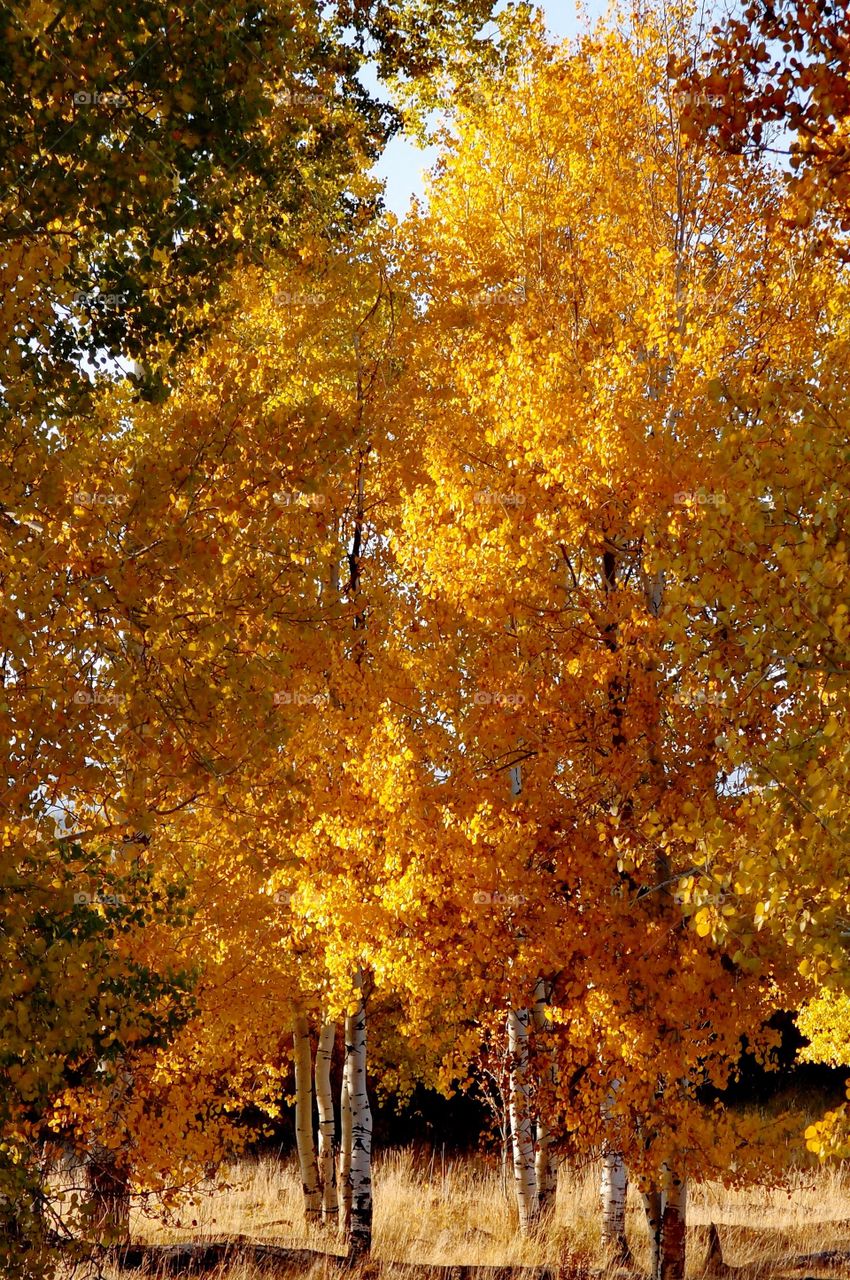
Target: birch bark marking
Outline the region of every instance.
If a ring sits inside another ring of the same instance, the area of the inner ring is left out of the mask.
[[[552,1135],[539,1101],[536,1131],[535,1173],[538,1198],[538,1213],[542,1215],[554,1207],[557,1187],[557,1168],[551,1151]],[[549,988],[545,979],[540,976],[535,987],[535,996],[533,1008],[533,1021],[536,1034],[544,1044],[550,1028],[548,1011],[549,1001]],[[553,1046],[549,1044],[546,1049],[548,1083],[553,1087],[556,1083],[556,1069]],[[545,1104],[545,1090],[540,1090],[544,1097]]]
[[[357,980],[361,994],[355,1014],[346,1019],[346,1046],[351,1062],[349,1084],[352,1123],[351,1162],[349,1178],[351,1185],[351,1220],[350,1251],[353,1256],[359,1256],[369,1252],[371,1247],[373,1210],[371,1164],[372,1118],[367,1089],[367,1035],[366,1004],[362,992],[362,980]]]
[[[650,1280],[684,1280],[686,1265],[686,1183],[669,1165],[665,1163],[660,1172],[659,1182],[643,1197],[649,1232],[651,1257]]]
[[[661,1244],[662,1195],[657,1186],[653,1186],[650,1190],[643,1195],[643,1200],[647,1223],[650,1249],[650,1257],[649,1274],[650,1280],[657,1280],[660,1268]]]
[[[349,1026],[350,1020],[347,1016],[344,1023],[345,1043],[345,1056],[343,1068],[340,1103],[341,1118],[338,1187],[339,1191],[339,1230],[344,1241],[348,1240],[351,1228],[351,1211],[352,1199],[351,1176],[352,1150],[352,1114],[350,1081],[351,1069],[350,1041]]]
[[[312,1069],[309,1027],[306,1015],[298,1011],[293,1022],[293,1039],[296,1095],[295,1118],[296,1143],[303,1191],[305,1217],[308,1224],[317,1220],[321,1212],[321,1194],[313,1128]]]
[[[630,1252],[626,1235],[626,1210],[628,1186],[628,1172],[617,1139],[612,1115],[616,1093],[621,1083],[615,1080],[602,1107],[604,1128],[600,1193],[602,1208],[602,1248],[618,1263],[624,1264],[630,1262]]]
[[[686,1183],[672,1169],[665,1165],[662,1176],[664,1192],[660,1228],[660,1250],[658,1280],[684,1280],[686,1263]]]
[[[603,1164],[601,1182],[602,1220],[602,1247],[613,1255],[617,1262],[626,1262],[630,1256],[625,1227],[628,1178],[626,1167],[622,1154],[618,1151],[607,1149],[603,1150]]]
[[[322,1221],[327,1223],[338,1215],[338,1199],[335,1160],[334,1156],[335,1122],[331,1086],[331,1065],[336,1033],[336,1023],[322,1024],[317,1049],[315,1067],[315,1088],[319,1123],[318,1154],[319,1177],[322,1195]]]
[[[532,1120],[530,1105],[530,1088],[528,1078],[528,1036],[529,1010],[512,1010],[508,1014],[508,1042],[510,1058],[510,1111],[513,1147],[514,1174],[521,1234],[528,1235],[538,1213],[538,1197],[536,1179]]]

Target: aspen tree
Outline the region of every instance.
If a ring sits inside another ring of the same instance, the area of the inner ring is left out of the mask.
[[[554,1046],[551,1042],[549,1012],[549,983],[541,976],[535,987],[535,996],[532,1013],[535,1036],[535,1046],[539,1052],[539,1062],[546,1078],[538,1082],[537,1103],[535,1170],[538,1199],[538,1211],[541,1216],[554,1208],[557,1186],[557,1168],[552,1150],[553,1134],[548,1116],[554,1101],[552,1094],[557,1078]]]
[[[662,1253],[661,1243],[663,1212],[663,1197],[662,1192],[653,1186],[642,1194],[649,1241],[649,1274],[650,1280],[657,1280],[660,1272]]]
[[[601,1206],[601,1236],[603,1249],[619,1261],[624,1262],[631,1260],[626,1234],[626,1209],[628,1189],[628,1173],[619,1142],[613,1114],[618,1085],[615,1080],[602,1106],[603,1130],[602,1155],[602,1169],[600,1190]]]
[[[320,1216],[322,1209],[322,1195],[314,1136],[313,1122],[312,1062],[308,1019],[305,1013],[298,1011],[295,1015],[293,1023],[293,1041],[296,1097],[295,1112],[295,1132],[304,1201],[305,1215],[308,1225]]]
[[[510,1114],[515,1188],[519,1215],[520,1229],[524,1235],[529,1233],[538,1215],[539,1205],[535,1166],[534,1125],[531,1103],[532,1088],[529,1073],[528,1031],[530,1016],[528,1009],[511,1009],[507,1016],[508,1048],[510,1056]]]
[[[198,1024],[151,1066],[150,1078],[196,1069],[227,1078],[232,1104],[250,1095],[264,1066],[259,1009],[298,1003],[341,1013],[360,966],[401,1004],[400,1030],[459,1076],[491,1011],[507,1009],[519,1216],[527,1230],[544,1186],[535,1169],[525,976],[553,972],[551,1041],[558,1046],[557,1119],[593,1152],[606,1140],[605,1099],[618,1081],[618,1148],[649,1193],[655,1280],[684,1271],[684,1177],[726,1169],[735,1145],[733,1124],[698,1107],[696,1082],[723,1088],[740,1052],[740,1034],[795,991],[794,964],[840,965],[837,927],[844,861],[845,696],[818,677],[768,679],[783,645],[807,662],[842,656],[846,502],[823,478],[847,468],[819,396],[843,419],[845,337],[827,305],[834,283],[795,242],[776,235],[771,178],[736,162],[704,164],[682,152],[666,87],[667,27],[650,14],[630,33],[605,32],[568,52],[531,43],[518,82],[485,85],[486,110],[463,124],[435,183],[431,210],[411,219],[401,263],[415,308],[387,287],[386,262],[350,269],[305,245],[326,272],[328,299],[274,306],[248,271],[238,325],[208,345],[176,401],[141,419],[153,449],[139,451],[130,554],[115,556],[106,580],[135,617],[146,599],[145,660],[123,670],[133,695],[125,816],[156,808],[156,857],[196,848],[192,892],[215,891],[197,934],[205,969]],[[340,1207],[355,1252],[367,1247],[372,1220],[363,985],[347,1013]],[[272,506],[269,493],[303,494],[300,455],[327,462],[320,479],[346,482],[341,497]],[[258,890],[293,890],[293,909],[273,934],[252,898]],[[252,904],[231,901],[229,864],[216,849],[237,850]],[[815,626],[800,624],[795,573],[812,586],[820,612]],[[789,920],[827,950],[790,963]],[[186,1103],[162,1123],[192,1130],[191,1157],[207,1151]],[[69,756],[49,747],[65,778],[87,761],[80,741]],[[787,801],[803,764],[807,815]],[[112,769],[109,719],[90,718]],[[292,672],[321,703],[300,710]],[[100,574],[92,570],[93,616],[102,617]],[[735,777],[779,778],[737,793]],[[400,360],[386,333],[406,325]]]
[[[684,1270],[686,1222],[686,1183],[674,1170],[665,1166],[663,1173],[659,1247],[658,1280],[680,1280]]]
[[[628,1185],[627,1171],[622,1153],[603,1144],[600,1194],[601,1200],[601,1234],[603,1249],[621,1260],[628,1258],[630,1253],[626,1237],[626,1208]]]
[[[342,1238],[346,1241],[350,1240],[352,1209],[353,1114],[351,1081],[352,1069],[352,1059],[349,1049],[349,1038],[353,1030],[349,1025],[349,1019],[346,1015],[344,1028],[345,1054],[342,1075],[340,1103],[339,1184],[339,1227]]]
[[[685,8],[664,18],[636,6],[627,32],[603,31],[558,51],[530,39],[521,76],[481,88],[482,103],[464,106],[431,188],[429,208],[409,220],[410,249],[427,319],[414,337],[422,439],[414,486],[405,494],[398,549],[403,576],[419,586],[423,619],[445,639],[441,713],[452,727],[440,761],[445,810],[469,836],[470,859],[483,889],[511,882],[526,891],[521,933],[499,935],[512,963],[538,949],[534,972],[558,971],[553,1000],[562,1121],[598,1152],[604,1138],[603,1100],[618,1079],[618,1147],[637,1181],[669,1192],[664,1267],[683,1271],[684,1203],[676,1188],[690,1172],[729,1171],[735,1118],[699,1107],[697,1085],[723,1087],[736,1067],[742,1034],[800,988],[785,941],[755,928],[755,896],[735,874],[731,845],[766,871],[771,851],[731,779],[782,734],[781,693],[762,678],[782,627],[768,597],[773,543],[787,537],[770,519],[768,498],[784,464],[778,442],[761,455],[750,413],[773,382],[814,361],[826,291],[804,243],[774,233],[780,188],[773,175],[740,159],[705,157],[683,145],[666,69],[672,47],[687,28]],[[472,966],[488,955],[489,941],[469,932]],[[505,801],[504,775],[519,768],[523,784]],[[788,822],[767,790],[761,808],[773,805],[778,830]],[[806,288],[782,301],[789,273]],[[523,1009],[522,993],[511,991],[510,1009]]]
[[[366,1080],[367,1043],[366,999],[363,989],[362,975],[357,978],[358,999],[355,1011],[346,1017],[347,1096],[345,1100],[350,1111],[350,1166],[348,1172],[348,1199],[350,1206],[350,1249],[353,1256],[369,1252],[371,1245],[373,1211],[371,1165],[372,1119]]]
[[[315,1085],[319,1127],[318,1160],[322,1197],[322,1220],[326,1224],[338,1217],[338,1200],[335,1153],[336,1126],[331,1088],[331,1067],[337,1027],[335,1022],[322,1022],[315,1059]]]

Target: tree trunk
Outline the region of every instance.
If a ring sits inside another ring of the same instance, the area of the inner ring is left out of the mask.
[[[514,1173],[521,1234],[528,1235],[538,1215],[538,1204],[532,1119],[530,1107],[530,1089],[528,1079],[528,1034],[529,1012],[525,1010],[509,1010],[508,1019],[508,1040],[510,1059],[510,1111],[513,1147]]]
[[[321,1029],[317,1048],[315,1068],[315,1085],[319,1124],[318,1162],[322,1196],[322,1219],[325,1224],[338,1216],[338,1201],[336,1165],[334,1154],[335,1136],[335,1121],[331,1085],[331,1065],[336,1035],[336,1023],[325,1023]]]
[[[351,1057],[349,1051],[349,1019],[345,1019],[345,1055],[343,1067],[340,1102],[340,1142],[338,1184],[339,1192],[339,1230],[343,1240],[347,1241],[350,1235],[351,1223],[352,1190],[351,1183],[352,1147],[352,1114],[350,1081],[351,1069]]]
[[[346,1052],[350,1061],[349,1084],[351,1115],[351,1159],[349,1179],[351,1186],[351,1215],[350,1252],[353,1257],[368,1253],[371,1248],[373,1208],[371,1166],[372,1119],[367,1089],[366,1069],[367,1065],[367,1029],[365,1000],[361,995],[355,1015],[346,1017]]]
[[[686,1183],[666,1166],[663,1172],[664,1192],[661,1218],[659,1280],[684,1280],[686,1263]]]
[[[317,1220],[321,1212],[322,1203],[313,1127],[312,1068],[309,1029],[306,1014],[297,1013],[293,1025],[293,1036],[296,1098],[295,1117],[296,1142],[303,1190],[305,1217],[308,1225]]]
[[[540,1216],[554,1208],[557,1186],[557,1169],[551,1148],[552,1134],[543,1114],[543,1109],[550,1104],[544,1088],[538,1103],[538,1115],[536,1129],[536,1147],[535,1172],[538,1200],[538,1212]],[[544,1044],[550,1027],[548,1014],[549,994],[546,981],[541,976],[535,987],[535,998],[533,1008],[533,1018],[536,1035]],[[553,1049],[550,1043],[545,1050],[548,1065],[546,1071],[548,1082],[553,1088],[556,1083],[556,1069]]]
[[[502,1144],[502,1160],[501,1164],[502,1176],[502,1187],[503,1193],[507,1196],[509,1192],[509,1184],[511,1180],[509,1169],[512,1162],[512,1138],[509,1118],[501,1136]]]
[[[603,1160],[601,1182],[602,1224],[602,1248],[616,1263],[625,1264],[631,1258],[626,1236],[626,1210],[628,1183],[628,1174],[622,1154],[606,1147],[603,1151]]]
[[[644,1198],[650,1241],[650,1280],[684,1280],[686,1264],[686,1184],[665,1164],[661,1171],[661,1189],[653,1188]]]
[[[94,1232],[99,1239],[107,1243],[121,1243],[129,1241],[130,1192],[128,1172],[121,1166],[117,1153],[101,1146],[97,1145],[92,1147],[85,1161],[85,1175],[91,1202]]]
[[[661,1248],[662,1194],[656,1187],[652,1187],[643,1197],[648,1229],[650,1251],[649,1274],[650,1280],[658,1280],[660,1270]]]
[[[554,1208],[557,1186],[557,1169],[551,1151],[552,1134],[544,1119],[539,1117],[537,1121],[536,1132],[535,1181],[537,1189],[537,1199],[538,1215],[541,1216],[549,1212]]]
[[[602,1249],[618,1264],[628,1264],[631,1260],[626,1234],[626,1213],[628,1186],[628,1173],[619,1145],[619,1139],[614,1118],[614,1107],[617,1093],[621,1086],[621,1081],[615,1079],[601,1108],[604,1125],[602,1155],[603,1162],[600,1191],[602,1206]]]

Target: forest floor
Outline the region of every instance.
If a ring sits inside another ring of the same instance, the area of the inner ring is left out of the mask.
[[[500,1171],[475,1158],[423,1161],[411,1152],[389,1152],[375,1160],[374,1259],[353,1274],[357,1280],[379,1275],[387,1280],[444,1278],[494,1280],[497,1275],[549,1276],[564,1280],[594,1274],[599,1237],[598,1170],[593,1167],[577,1170],[561,1167],[556,1208],[545,1228],[529,1240],[519,1237],[511,1188],[504,1186]],[[732,1191],[710,1181],[690,1187],[687,1273],[692,1280],[725,1275],[736,1280],[850,1276],[850,1166],[791,1173],[780,1190],[756,1187]],[[340,1252],[336,1232],[304,1226],[299,1181],[294,1159],[244,1161],[228,1171],[226,1187],[204,1190],[165,1221],[135,1209],[131,1226],[134,1241],[162,1244],[237,1238],[327,1254]],[[642,1206],[632,1187],[628,1205],[628,1234],[639,1275],[647,1254]],[[300,1254],[275,1274],[319,1278],[341,1274],[329,1261]],[[255,1263],[233,1263],[213,1272],[217,1280],[254,1280],[269,1272]],[[717,1225],[724,1266],[706,1264],[710,1224]],[[814,1258],[829,1249],[847,1256],[830,1266]],[[131,1277],[140,1273],[107,1269],[103,1275]],[[608,1269],[610,1280],[630,1273]]]

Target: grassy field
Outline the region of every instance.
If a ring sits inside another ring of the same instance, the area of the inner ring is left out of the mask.
[[[450,1265],[551,1267],[565,1277],[589,1274],[598,1258],[597,1169],[561,1169],[555,1213],[544,1230],[528,1241],[519,1236],[510,1188],[504,1188],[500,1172],[473,1158],[449,1161],[416,1159],[411,1152],[389,1152],[376,1160],[374,1261],[362,1273],[404,1277],[404,1262],[443,1268]],[[825,1170],[792,1173],[785,1188],[728,1191],[713,1182],[692,1186],[689,1207],[689,1276],[696,1278],[718,1273],[705,1268],[709,1224],[718,1225],[725,1263],[743,1280],[755,1277],[848,1275],[850,1267],[793,1267],[778,1260],[833,1249],[850,1249],[850,1168],[836,1166]],[[251,1239],[335,1253],[339,1247],[335,1232],[318,1229],[308,1233],[303,1223],[300,1190],[294,1161],[246,1161],[228,1171],[228,1188],[204,1192],[165,1224],[135,1210],[132,1225],[133,1238],[154,1243],[241,1236]],[[638,1267],[646,1258],[643,1211],[637,1194],[631,1190],[628,1211],[629,1236]],[[249,1266],[228,1267],[220,1280],[252,1280],[257,1273]],[[315,1278],[334,1271],[319,1260],[305,1273]]]

